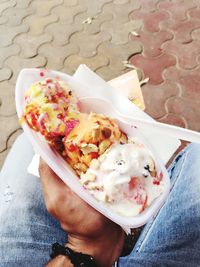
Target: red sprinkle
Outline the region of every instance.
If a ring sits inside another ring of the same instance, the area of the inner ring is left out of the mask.
[[[52,79],[48,79],[47,78],[46,83],[52,83]]]
[[[160,185],[160,181],[155,180],[154,179],[153,184],[158,185]]]
[[[76,145],[72,144],[71,143],[68,149],[70,152],[73,152],[78,150],[78,147]]]
[[[41,78],[42,77],[45,75],[43,71],[41,71],[40,74]]]
[[[92,159],[98,158],[99,156],[98,152],[91,152],[90,155]]]

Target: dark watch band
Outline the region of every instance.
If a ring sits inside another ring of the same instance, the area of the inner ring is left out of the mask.
[[[73,267],[99,267],[96,263],[93,257],[87,254],[84,254],[80,252],[75,252],[71,249],[67,247],[63,246],[58,243],[54,243],[52,246],[52,252],[50,256],[52,259],[59,255],[63,255],[68,257],[73,265],[75,266]]]

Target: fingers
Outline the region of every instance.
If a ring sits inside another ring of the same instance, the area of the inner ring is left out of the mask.
[[[83,236],[91,236],[100,235],[102,230],[109,220],[97,211],[90,206],[71,190],[53,171],[42,159],[40,162],[39,170],[41,178],[44,195],[45,202],[47,209],[56,219],[60,221],[62,226],[63,230],[73,233],[77,233]]]
[[[47,209],[54,217],[57,217],[56,213],[58,202],[59,204],[60,200],[59,198],[64,194],[66,194],[66,191],[65,191],[67,187],[63,182],[53,171],[42,159],[40,159],[39,170],[40,175],[41,179],[45,202]]]

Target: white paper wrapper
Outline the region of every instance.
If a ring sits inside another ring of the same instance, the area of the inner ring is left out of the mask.
[[[147,222],[151,217],[155,215],[164,202],[168,194],[170,187],[170,183],[168,175],[164,165],[160,159],[161,158],[154,149],[151,142],[147,141],[141,134],[139,130],[134,128],[130,123],[126,123],[126,121],[111,109],[107,108],[107,106],[99,104],[100,105],[94,105],[93,107],[91,103],[87,108],[97,112],[97,111],[116,118],[122,130],[130,136],[137,136],[151,151],[155,160],[158,172],[162,172],[164,176],[164,192],[143,212],[140,215],[132,217],[124,217],[111,211],[101,203],[96,201],[80,184],[77,177],[72,170],[60,155],[51,150],[49,146],[42,136],[28,127],[24,122],[22,126],[33,146],[40,155],[54,171],[75,193],[97,210],[113,221],[120,225],[127,231],[131,228],[139,227]],[[16,104],[18,116],[21,117],[24,103],[24,93],[32,84],[47,77],[55,77],[59,76],[61,80],[64,80],[68,82],[72,89],[79,98],[91,97],[102,98],[106,101],[111,101],[115,108],[123,114],[128,115],[132,114],[133,109],[129,110],[134,106],[135,111],[140,112],[129,100],[119,93],[118,93],[111,87],[103,87],[104,83],[102,81],[98,82],[98,79],[94,79],[90,86],[86,86],[86,85],[77,81],[76,76],[72,77],[62,73],[51,71],[43,71],[45,76],[41,77],[40,74],[41,70],[35,69],[25,69],[20,72],[16,86]]]

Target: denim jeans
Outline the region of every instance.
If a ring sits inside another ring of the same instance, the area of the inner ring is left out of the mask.
[[[42,193],[40,179],[27,173],[27,167],[32,159],[33,153],[32,147],[23,133],[15,142],[7,158],[0,175],[0,267],[14,267],[18,266],[29,267],[40,267],[45,265],[48,261],[52,243],[57,242],[64,244],[67,238],[66,233],[62,231],[59,224],[46,210]],[[172,189],[166,202],[155,218],[146,225],[130,255],[120,258],[118,262],[119,267],[142,266],[146,267],[179,266],[200,266],[200,145],[195,144],[191,144],[179,154],[171,165],[169,171],[172,182]]]

